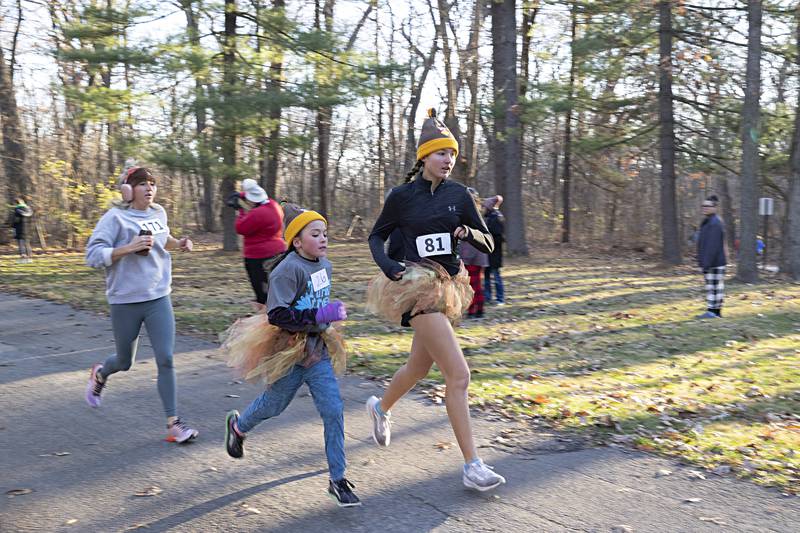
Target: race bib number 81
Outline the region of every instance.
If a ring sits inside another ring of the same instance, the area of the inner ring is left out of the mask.
[[[447,255],[452,253],[451,242],[451,237],[449,233],[439,233],[433,234],[423,235],[416,238],[416,244],[419,257],[424,257],[440,255]]]

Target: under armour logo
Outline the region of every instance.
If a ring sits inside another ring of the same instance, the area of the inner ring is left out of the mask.
[[[450,212],[455,212],[456,210],[456,206],[452,205],[447,207]]]

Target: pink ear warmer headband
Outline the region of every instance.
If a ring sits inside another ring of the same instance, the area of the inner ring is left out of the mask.
[[[144,168],[140,166],[135,166],[128,169],[124,172],[124,177],[120,185],[120,190],[122,197],[123,201],[127,202],[131,202],[133,199],[133,190],[132,186],[128,182],[133,173]],[[149,171],[146,171],[148,179],[152,177]]]
[[[120,190],[122,197],[123,201],[127,202],[131,202],[133,199],[133,191],[132,186],[128,184],[128,180],[133,172],[134,172],[140,168],[139,166],[135,166],[130,168],[125,172],[125,176],[120,186]]]

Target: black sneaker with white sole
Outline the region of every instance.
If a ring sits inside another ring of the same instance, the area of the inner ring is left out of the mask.
[[[336,501],[339,507],[361,506],[361,502],[357,496],[350,490],[356,486],[343,477],[341,480],[336,481],[330,480],[328,492],[330,497]]]
[[[226,450],[229,455],[234,458],[242,458],[244,454],[243,445],[245,437],[237,432],[233,425],[238,422],[239,414],[238,410],[231,410],[226,417],[226,431],[225,436]]]

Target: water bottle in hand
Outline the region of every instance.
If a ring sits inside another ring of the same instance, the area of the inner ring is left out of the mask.
[[[152,231],[145,229],[141,229],[139,233],[139,236],[150,235],[152,235]],[[149,249],[144,249],[139,251],[135,252],[137,255],[144,256],[148,256],[149,252]]]

